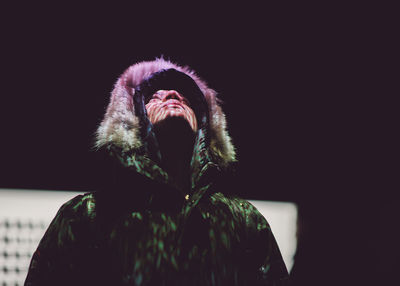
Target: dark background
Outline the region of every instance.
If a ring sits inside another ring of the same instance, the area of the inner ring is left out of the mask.
[[[389,178],[395,174],[390,149],[396,136],[391,125],[395,120],[392,103],[383,96],[394,94],[386,83],[392,80],[390,51],[395,43],[390,31],[392,19],[381,7],[290,4],[258,6],[239,4],[205,6],[199,2],[175,7],[153,3],[147,5],[61,4],[35,5],[19,3],[5,5],[1,12],[1,111],[0,188],[92,191],[98,178],[104,176],[92,150],[94,133],[104,113],[113,85],[121,73],[131,64],[161,56],[191,67],[219,93],[239,160],[237,177],[230,185],[246,198],[296,202],[300,212],[299,245],[293,276],[298,285],[364,285],[368,283],[389,283],[399,265],[398,231],[394,227],[397,223],[395,188]]]

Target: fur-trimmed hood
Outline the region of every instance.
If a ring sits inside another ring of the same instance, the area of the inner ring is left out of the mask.
[[[145,108],[138,98],[141,86],[154,75],[163,71],[174,70],[187,76],[195,83],[203,95],[207,106],[207,123],[205,127],[208,130],[203,130],[207,138],[205,147],[207,151],[209,159],[221,169],[226,169],[230,163],[235,162],[235,149],[227,132],[225,115],[220,107],[216,92],[207,86],[206,82],[201,79],[188,67],[183,67],[162,58],[159,58],[153,61],[146,61],[135,64],[128,68],[118,79],[112,92],[105,116],[97,130],[96,139],[96,147],[99,148],[112,146],[117,148],[120,152],[133,154],[138,153],[149,152],[145,147],[149,138],[141,132],[144,122],[150,125],[149,130],[151,130],[151,125],[148,120]],[[202,132],[201,129],[196,132]]]

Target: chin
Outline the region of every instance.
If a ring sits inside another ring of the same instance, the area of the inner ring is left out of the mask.
[[[186,120],[184,116],[169,116],[153,125],[158,130],[162,130],[165,132],[169,132],[172,134],[177,134],[186,133],[191,132],[189,133],[194,133],[194,131],[187,120]]]
[[[181,124],[188,125],[189,128],[194,132],[198,131],[197,130],[196,122],[190,122],[190,117],[186,116],[185,115],[184,113],[180,112],[170,112],[162,116],[160,116],[157,121],[157,123],[153,123],[153,125],[162,125],[167,123],[170,124],[177,124],[178,126]],[[195,121],[194,117],[192,120]]]

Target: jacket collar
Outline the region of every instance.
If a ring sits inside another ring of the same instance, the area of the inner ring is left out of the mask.
[[[212,184],[220,170],[217,164],[213,163],[210,157],[206,142],[206,133],[205,128],[198,130],[194,146],[192,158],[190,165],[191,170],[190,187],[187,191],[185,189],[183,193],[176,188],[172,178],[168,174],[165,170],[164,170],[146,153],[141,153],[134,150],[125,151],[114,145],[108,145],[107,150],[112,157],[116,158],[123,167],[129,169],[129,172],[137,173],[159,184],[174,190],[187,200],[190,200],[192,204],[198,202],[208,190]],[[148,197],[153,197],[156,193],[150,193]],[[150,189],[145,191],[154,192]]]

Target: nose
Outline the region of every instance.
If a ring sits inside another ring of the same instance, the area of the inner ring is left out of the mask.
[[[175,99],[179,101],[183,101],[183,98],[177,91],[173,90],[169,90],[164,94],[163,99],[163,101],[166,101],[171,99]]]

